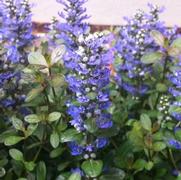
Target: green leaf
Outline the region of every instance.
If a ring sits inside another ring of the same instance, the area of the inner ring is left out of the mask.
[[[175,105],[171,106],[170,105],[169,112],[169,113],[173,114],[171,113],[176,113],[180,114],[181,112],[181,107],[177,106],[173,106]]]
[[[59,120],[61,116],[61,113],[59,112],[53,112],[51,113],[50,113],[48,117],[48,121],[51,122]]]
[[[96,133],[97,136],[102,137],[111,137],[115,136],[119,133],[120,129],[121,128],[115,125],[114,124],[111,128],[105,129],[99,129]]]
[[[91,119],[87,119],[85,122],[85,127],[88,132],[93,133],[94,133],[98,130],[96,122],[94,119],[90,118]]]
[[[181,52],[180,48],[173,47],[169,47],[168,50],[168,54],[173,57],[176,57],[180,55],[181,53]]]
[[[107,172],[103,174],[105,175],[103,175],[98,179],[101,180],[124,180],[126,175],[124,171],[120,169],[116,168],[112,168]]]
[[[6,166],[8,163],[8,159],[5,157],[1,159],[0,162],[0,167]]]
[[[36,179],[39,180],[46,180],[46,166],[44,162],[42,161],[40,161],[37,166],[36,171]]]
[[[57,126],[57,131],[60,132],[66,130],[67,126],[67,123],[66,122],[60,121],[60,122]]]
[[[155,142],[153,145],[153,150],[156,151],[161,151],[166,148],[166,144],[163,142]]]
[[[138,159],[134,162],[133,167],[134,169],[139,170],[143,170],[144,169],[147,162],[143,159]]]
[[[24,162],[25,168],[29,171],[33,171],[36,165],[33,161],[29,161],[31,162]]]
[[[132,130],[128,132],[128,137],[133,146],[134,151],[139,151],[143,149],[144,147],[144,135],[142,131],[142,126],[140,122],[138,121],[133,123],[133,128]]]
[[[80,133],[74,129],[69,129],[67,130],[61,134],[61,142],[65,142],[74,141],[78,139],[79,139],[80,135]]]
[[[37,123],[41,121],[39,117],[37,116],[39,115],[33,114],[29,115],[24,117],[26,118],[24,118],[26,122],[31,123]]]
[[[156,86],[157,91],[162,92],[167,92],[167,88],[168,89],[166,85],[162,83],[158,83]]]
[[[146,64],[150,64],[155,63],[161,60],[163,56],[164,55],[160,52],[150,52],[152,53],[148,53],[142,56],[141,61],[142,63]]]
[[[140,118],[142,127],[146,130],[151,131],[152,127],[152,123],[151,120],[147,114],[142,114]]]
[[[72,173],[68,179],[69,180],[81,180],[81,175],[78,173],[73,173],[73,175]]]
[[[54,76],[51,81],[51,85],[56,88],[59,88],[65,85],[66,85],[65,78],[61,75],[63,74],[58,74]]]
[[[0,178],[4,176],[6,174],[6,170],[2,167],[0,167]]]
[[[145,165],[145,169],[149,171],[153,168],[154,164],[152,161],[151,161],[147,162],[147,164]]]
[[[55,158],[59,156],[63,153],[65,149],[61,147],[59,147],[55,149],[50,152],[50,156],[51,158]]]
[[[168,50],[168,54],[171,56],[175,57],[181,54],[181,38],[178,38],[174,40]]]
[[[9,146],[17,144],[19,142],[24,139],[24,137],[16,136],[10,136],[6,138],[5,139],[4,144],[7,146]]]
[[[181,129],[177,129],[175,132],[176,139],[180,141],[181,141]]]
[[[178,39],[175,39],[172,43],[170,47],[179,48],[181,49],[181,38],[176,38]]]
[[[20,130],[24,129],[23,128],[23,122],[19,119],[14,116],[12,118],[11,117],[12,123],[15,129]]]
[[[99,176],[101,174],[103,166],[103,162],[100,160],[86,160],[88,161],[84,161],[81,166],[81,167],[87,176],[88,175],[89,177],[93,177],[91,178]]]
[[[36,65],[38,65],[48,67],[48,65],[45,58],[44,57],[41,53],[37,52],[33,52],[29,54],[28,59],[29,64]]]
[[[19,161],[24,161],[23,154],[22,152],[17,149],[10,149],[9,152],[10,155],[14,160]]]
[[[59,60],[61,63],[61,59],[66,51],[65,46],[66,45],[61,44],[63,45],[59,45],[61,46],[54,49],[56,50],[53,50],[51,57],[51,65],[52,65],[58,62]]]
[[[66,162],[64,162],[58,165],[57,170],[60,171],[61,171],[68,167],[70,163],[70,161]]]
[[[57,180],[66,180],[66,179],[63,175],[59,175],[56,179]]]
[[[165,43],[165,38],[159,31],[153,30],[152,30],[150,34],[156,43],[157,44],[162,47],[164,47]]]
[[[59,145],[60,141],[59,134],[55,131],[51,134],[50,138],[50,142],[53,148],[57,148]]]
[[[32,135],[35,130],[37,129],[38,125],[39,124],[30,124],[27,128],[27,136],[28,136]]]
[[[35,88],[30,91],[27,96],[25,100],[25,102],[29,102],[36,98],[43,90],[44,88],[40,86],[40,87]]]
[[[5,139],[9,137],[10,136],[16,136],[17,133],[14,129],[14,128],[10,129],[9,129],[0,134],[0,143],[4,143]]]

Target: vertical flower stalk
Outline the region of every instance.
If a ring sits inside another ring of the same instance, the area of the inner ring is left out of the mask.
[[[169,91],[172,96],[172,100],[173,100],[170,106],[170,114],[174,120],[179,121],[177,127],[176,125],[175,131],[180,130],[180,126],[181,116],[181,60],[179,57],[179,61],[177,65],[172,71],[172,74],[168,77],[172,85],[169,89]],[[169,142],[169,144],[177,149],[181,150],[181,142],[175,139],[170,139]]]
[[[63,17],[66,23],[58,25],[61,31],[57,37],[61,38],[64,40],[67,47],[67,52],[64,57],[64,61],[65,65],[68,70],[66,80],[72,93],[72,99],[67,103],[68,109],[68,113],[71,117],[71,125],[75,127],[78,132],[82,132],[84,136],[84,140],[80,145],[76,142],[70,142],[69,145],[72,155],[84,155],[85,159],[91,158],[95,158],[95,153],[97,149],[102,148],[107,145],[108,141],[107,138],[99,137],[96,136],[96,132],[100,130],[104,130],[112,127],[113,123],[112,124],[111,116],[107,111],[111,104],[109,98],[109,92],[106,86],[109,84],[110,74],[109,66],[113,57],[113,53],[109,49],[108,45],[110,41],[110,37],[100,33],[89,34],[89,26],[83,21],[89,17],[85,15],[86,9],[81,6],[87,1],[83,0],[67,0],[66,2],[61,0],[62,1],[57,1],[64,5],[64,12],[59,15]]]
[[[7,108],[14,108],[19,105],[19,104],[25,97],[21,94],[22,86],[19,81],[21,77],[20,69],[26,64],[27,60],[28,48],[32,43],[33,37],[32,32],[31,11],[30,6],[27,0],[0,0],[1,21],[0,32],[0,42],[1,46],[0,59],[0,68],[1,66],[0,75],[0,108],[7,110]]]
[[[27,48],[32,44],[33,36],[32,34],[31,7],[27,0],[1,0],[1,3],[0,8],[2,12],[3,18],[3,22],[1,31],[5,45],[6,49],[7,47],[7,60],[13,63],[25,63],[27,54],[26,49]]]
[[[129,18],[125,18],[127,24],[121,28],[118,36],[118,40],[116,44],[116,48],[118,53],[119,58],[122,59],[122,64],[118,67],[117,71],[121,74],[120,86],[127,92],[135,96],[139,96],[145,94],[149,88],[149,84],[145,83],[152,69],[151,65],[146,65],[142,63],[140,59],[146,53],[144,52],[154,51],[158,49],[158,45],[154,42],[150,35],[150,31],[154,29],[159,31],[164,34],[168,33],[163,23],[159,21],[159,15],[164,9],[148,4],[150,11],[149,13],[140,10],[136,13],[134,17]],[[126,78],[125,75],[122,74],[126,74]]]
[[[174,70],[173,74],[169,76],[169,80],[171,81],[173,85],[169,90],[172,95],[173,96],[175,100],[172,104],[172,107],[173,111],[171,113],[172,117],[177,120],[180,121],[181,121],[181,112],[179,111],[181,108],[181,59],[180,61]]]

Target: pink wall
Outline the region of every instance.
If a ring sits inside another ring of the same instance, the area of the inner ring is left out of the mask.
[[[89,14],[93,17],[88,21],[93,24],[113,25],[117,25],[125,23],[122,19],[123,16],[128,16],[134,14],[136,10],[137,9],[141,8],[142,9],[147,9],[146,5],[148,1],[148,0],[89,0],[87,4],[86,5],[88,10],[88,14]],[[34,13],[33,19],[34,21],[43,22],[50,22],[52,17],[53,16],[57,16],[57,12],[62,8],[60,4],[56,3],[56,0],[31,0],[29,1],[35,4],[35,5],[33,9],[33,13]],[[161,17],[162,20],[165,20],[168,26],[172,26],[176,24],[180,26],[181,26],[181,0],[150,0],[153,4],[163,5],[167,8],[165,12]]]

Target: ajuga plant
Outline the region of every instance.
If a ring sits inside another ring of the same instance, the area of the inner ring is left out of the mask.
[[[169,32],[165,27],[164,23],[159,20],[159,16],[163,9],[159,7],[148,4],[150,10],[148,14],[140,9],[133,17],[129,18],[125,18],[126,22],[125,26],[121,27],[116,44],[116,48],[118,52],[118,59],[121,59],[121,65],[117,66],[119,72],[124,74],[118,78],[120,82],[120,86],[126,91],[134,96],[138,96],[143,95],[147,92],[149,88],[149,84],[145,83],[148,78],[148,74],[150,74],[152,70],[150,66],[143,63],[140,60],[143,55],[146,51],[151,51],[159,47],[154,43],[152,38],[150,36],[150,31],[154,29],[159,31],[168,36]]]
[[[149,4],[150,12],[139,11],[134,17],[126,18],[127,23],[119,29],[118,33],[105,31],[92,33],[89,24],[85,22],[89,18],[84,7],[86,0],[57,0],[63,7],[63,12],[59,14],[61,18],[55,19],[51,29],[43,38],[33,41],[31,19],[31,9],[27,1],[9,0],[0,0],[0,112],[0,179],[7,180],[89,180],[135,180],[165,179],[172,180],[179,180],[181,176],[181,129],[180,125],[181,115],[181,57],[181,39],[175,28],[167,28],[159,19],[160,8]]]
[[[1,71],[0,69],[1,82],[1,86],[0,90],[1,92],[0,103],[0,107],[2,112],[6,111],[6,114],[9,114],[12,108],[15,110],[24,99],[25,97],[22,91],[23,88],[19,80],[20,80],[21,73],[20,71],[27,62],[28,47],[32,44],[33,37],[32,33],[31,12],[29,3],[25,0],[21,1],[7,0],[0,0],[1,19],[2,21],[0,29],[1,45],[1,54],[0,63]]]
[[[32,28],[31,15],[32,17],[31,10],[31,6],[28,2],[27,0],[21,0],[23,1],[17,0],[18,1],[12,0],[1,0],[1,6],[2,18],[3,20],[1,32],[3,37],[3,39],[5,42],[5,46],[7,49],[7,57],[9,62],[15,63],[19,62],[21,63],[25,63],[25,59],[27,54],[26,48],[31,45],[33,37],[32,32]]]
[[[80,156],[81,160],[79,162],[85,176],[84,178],[95,178],[101,174],[103,166],[103,162],[100,160],[93,160],[99,158],[97,152],[98,150],[104,148],[110,142],[106,136],[106,131],[111,131],[113,124],[111,119],[111,115],[107,111],[110,106],[109,91],[107,87],[109,83],[110,73],[109,66],[113,58],[113,52],[108,49],[110,41],[110,37],[101,33],[95,33],[93,34],[89,32],[90,27],[84,22],[88,17],[86,14],[86,10],[83,6],[86,0],[78,1],[74,0],[61,1],[57,1],[64,5],[64,12],[59,15],[65,20],[65,23],[56,24],[60,30],[60,34],[56,36],[63,39],[66,47],[66,52],[64,56],[64,63],[67,70],[66,80],[70,90],[71,98],[67,103],[68,110],[67,111],[71,118],[70,123],[84,138],[80,141],[72,141],[68,143],[72,156]],[[91,166],[95,166],[93,172],[88,171]],[[82,158],[86,159],[84,162]]]
[[[17,93],[18,89],[13,89],[14,91],[9,92],[11,96],[11,99],[15,101],[15,105],[24,109],[23,112],[17,113],[14,108],[9,109],[9,113],[2,113],[2,118],[9,117],[4,121],[0,122],[1,126],[0,155],[1,164],[0,165],[1,169],[0,176],[5,179],[39,179],[47,179],[48,175],[50,179],[54,179],[59,175],[58,172],[63,170],[68,166],[67,159],[61,160],[61,167],[58,169],[60,161],[56,158],[62,154],[67,158],[66,149],[63,143],[72,135],[70,131],[66,132],[67,126],[65,114],[65,110],[66,86],[63,75],[63,67],[61,61],[61,57],[64,52],[64,46],[58,47],[52,52],[50,49],[46,40],[42,40],[39,46],[35,46],[31,47],[32,52],[28,55],[28,58],[23,49],[19,49],[19,53],[17,57],[21,57],[18,62],[8,62],[12,60],[8,55],[6,48],[3,55],[12,68],[8,67],[8,72],[15,74],[15,78],[20,73],[16,82],[20,84],[24,87],[29,87],[20,90],[20,94],[23,93],[24,97],[21,104],[16,101],[16,97],[13,97],[14,93]],[[12,44],[11,40],[4,37],[6,46]],[[54,173],[50,174],[48,169],[55,169]],[[8,126],[2,126],[3,122],[8,123]],[[7,82],[8,85],[12,82],[12,78]],[[18,66],[22,63],[21,68],[21,72]],[[28,40],[27,43],[31,43],[31,39]],[[20,60],[23,57],[26,62]],[[2,89],[6,86],[2,83]],[[28,48],[22,45],[21,48]],[[51,163],[46,163],[53,161],[54,165]],[[21,40],[20,40],[21,43],[26,43]],[[9,77],[5,75],[1,77]],[[3,106],[6,111],[8,109]],[[72,137],[76,137],[76,133]],[[59,132],[61,135],[61,141]],[[62,146],[60,147],[61,142]]]
[[[118,40],[115,47],[120,57],[117,57],[115,61],[116,72],[114,72],[114,77],[117,81],[111,81],[116,84],[116,86],[112,85],[111,96],[112,101],[114,102],[112,108],[113,120],[117,122],[121,128],[118,136],[123,138],[111,138],[114,140],[114,144],[122,144],[116,148],[116,154],[114,158],[114,162],[117,167],[129,170],[132,174],[127,173],[127,178],[136,178],[140,179],[143,174],[146,179],[150,178],[149,174],[145,173],[145,171],[155,174],[155,177],[168,176],[169,179],[174,179],[172,172],[173,169],[179,169],[176,164],[179,162],[178,154],[173,155],[175,151],[171,148],[169,142],[174,142],[176,140],[170,141],[170,137],[173,137],[173,133],[174,127],[177,127],[175,131],[178,135],[178,124],[175,123],[173,116],[177,114],[172,108],[179,105],[175,102],[172,94],[175,89],[179,92],[179,88],[174,88],[173,82],[174,70],[178,68],[178,57],[180,53],[178,36],[176,33],[175,28],[169,29],[157,19],[158,17],[159,8],[151,5],[149,5],[151,9],[151,14],[139,13],[133,18],[128,19],[128,24],[122,27],[120,33],[122,38]],[[161,169],[168,169],[162,175],[157,171],[158,167]],[[159,162],[155,163],[155,158],[157,158],[157,154],[163,153],[159,158]],[[144,31],[144,33],[139,32]],[[173,110],[171,114],[169,113]],[[166,162],[171,162],[170,164]]]

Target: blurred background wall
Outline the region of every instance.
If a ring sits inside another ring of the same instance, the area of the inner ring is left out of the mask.
[[[93,25],[101,26],[108,25],[124,25],[124,22],[123,17],[125,16],[129,16],[133,15],[136,11],[138,9],[147,9],[147,3],[149,2],[156,5],[163,6],[166,8],[164,12],[161,16],[161,20],[165,21],[168,27],[174,26],[176,23],[180,28],[181,26],[181,0],[149,0],[151,1],[145,0],[89,0],[86,4],[87,9],[87,13],[92,16],[89,20],[89,23]],[[50,23],[53,16],[57,17],[58,11],[62,11],[62,6],[54,0],[29,0],[30,2],[34,4],[33,9],[33,21],[37,23],[36,24],[41,30],[41,25],[45,23]]]

